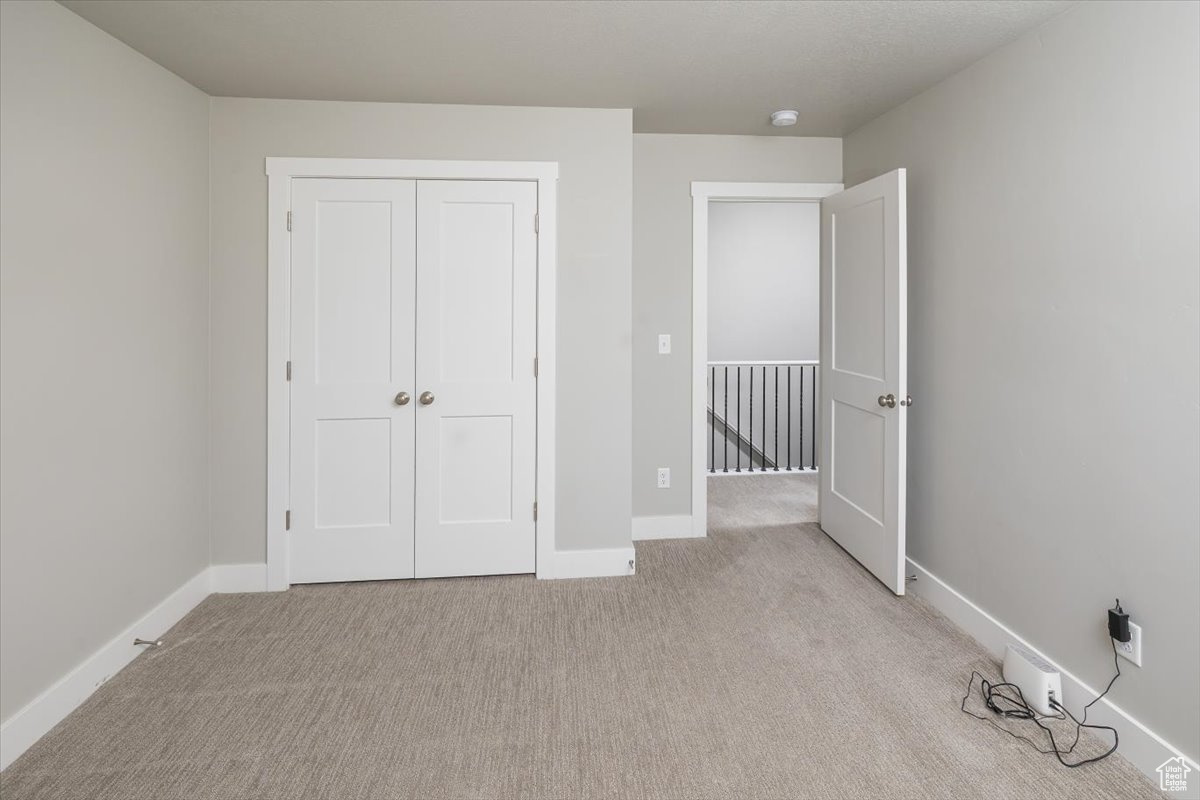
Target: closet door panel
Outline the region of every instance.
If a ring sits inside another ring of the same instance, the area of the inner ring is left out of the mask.
[[[414,402],[397,403],[399,393],[413,393],[415,362],[415,182],[399,180],[296,179],[292,185],[291,499],[290,578],[293,583],[414,577]]]
[[[416,573],[418,577],[534,572],[535,565],[534,507],[536,424],[536,382],[533,371],[536,352],[536,184],[519,182],[419,181],[417,191],[417,358]]]

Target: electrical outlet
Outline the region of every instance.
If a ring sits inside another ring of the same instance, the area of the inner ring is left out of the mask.
[[[1130,638],[1128,642],[1113,641],[1118,655],[1130,661],[1137,666],[1142,666],[1142,631],[1139,625],[1129,621],[1129,626]]]
[[[657,473],[657,488],[662,489],[670,488],[670,468],[658,468]]]

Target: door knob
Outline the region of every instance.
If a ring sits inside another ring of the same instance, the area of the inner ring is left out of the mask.
[[[401,406],[407,405],[410,401],[410,396],[407,392],[401,391],[395,396],[394,401],[396,405]]]
[[[428,391],[424,391],[419,397],[419,402],[423,405],[427,406],[432,404],[435,398],[434,394]]]
[[[878,397],[878,403],[881,407],[894,408],[896,405],[896,396],[890,393],[886,395],[882,395]]]
[[[905,400],[900,400],[900,405],[910,407],[913,405],[913,399],[911,395],[907,395]]]

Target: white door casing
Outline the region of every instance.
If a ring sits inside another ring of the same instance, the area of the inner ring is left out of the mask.
[[[414,347],[416,182],[405,180],[302,179],[293,184],[291,400],[291,582],[411,578],[414,574],[413,549],[414,403],[396,404],[399,392],[414,393]]]
[[[906,478],[907,356],[907,299],[906,172],[901,168],[822,200],[821,251],[821,367],[822,379],[820,501],[821,526],[826,533],[899,596],[904,594]]]
[[[416,514],[416,576],[427,577],[534,572],[535,566],[536,325],[537,273],[536,241],[537,185],[529,182],[420,181],[417,190],[417,249]]]

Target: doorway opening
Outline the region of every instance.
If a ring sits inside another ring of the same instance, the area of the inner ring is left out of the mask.
[[[905,466],[907,413],[914,401],[907,391],[907,304],[906,171],[898,168],[842,192],[841,184],[693,184],[693,283],[692,492],[693,536],[706,536],[709,530],[708,481],[736,483],[775,474],[792,434],[786,433],[782,451],[776,444],[780,432],[779,401],[783,399],[785,423],[792,408],[786,397],[786,364],[740,364],[748,376],[753,365],[764,369],[757,375],[760,394],[759,440],[750,433],[748,419],[744,441],[734,421],[735,452],[744,451],[747,477],[717,477],[716,427],[719,423],[722,448],[719,475],[729,475],[724,453],[729,441],[728,366],[734,366],[733,413],[744,398],[736,383],[736,365],[710,363],[710,303],[753,269],[744,263],[729,276],[716,277],[711,268],[725,248],[757,249],[769,235],[751,227],[727,243],[709,235],[725,226],[725,204],[750,201],[815,204],[820,209],[818,303],[816,319],[820,352],[813,388],[818,410],[808,436],[819,443],[814,463],[819,478],[816,520],[822,530],[897,595],[904,594],[906,470]],[[734,513],[757,515],[753,504],[738,503]],[[717,371],[720,366],[721,402],[717,404]],[[797,335],[786,330],[772,334],[786,338]],[[759,518],[751,524],[773,524]]]
[[[703,536],[711,523],[722,528],[753,515],[755,522],[768,525],[818,521],[820,294],[820,200],[842,190],[842,184],[749,184],[693,183],[693,523]]]
[[[707,459],[710,527],[729,528],[752,518],[759,525],[817,522],[818,419],[820,204],[809,202],[735,200],[709,203],[709,251]]]

